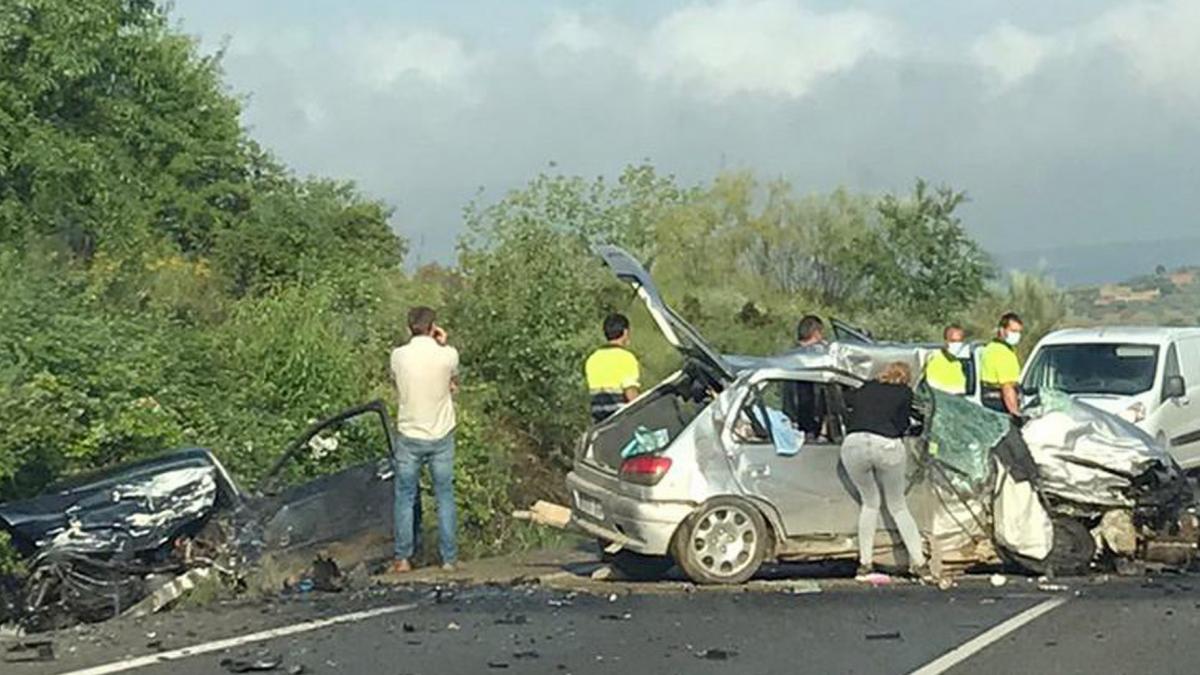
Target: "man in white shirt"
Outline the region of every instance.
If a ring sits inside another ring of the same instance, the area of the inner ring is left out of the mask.
[[[396,452],[394,458],[395,558],[391,568],[393,573],[411,572],[414,541],[414,509],[421,466],[429,464],[437,508],[440,553],[443,569],[453,570],[457,560],[456,531],[456,507],[453,487],[455,411],[452,396],[456,392],[459,355],[455,348],[447,345],[447,334],[436,322],[436,314],[430,307],[419,306],[409,310],[408,323],[413,339],[390,354],[390,370],[397,390],[398,402]]]

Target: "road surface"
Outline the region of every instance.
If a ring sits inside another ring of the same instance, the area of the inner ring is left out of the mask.
[[[1182,575],[1064,580],[1048,585],[1010,576],[1003,587],[993,587],[987,577],[968,578],[949,591],[903,583],[871,588],[845,580],[778,580],[755,583],[744,589],[707,589],[676,582],[657,584],[594,583],[565,572],[536,584],[496,585],[404,586],[172,612],[139,621],[121,621],[54,634],[55,661],[3,666],[6,675],[76,672],[181,675],[224,673],[223,661],[280,660],[278,672],[426,674],[489,673],[619,674],[676,672],[699,673],[1064,673],[1148,672],[1196,673],[1200,665],[1200,577]]]

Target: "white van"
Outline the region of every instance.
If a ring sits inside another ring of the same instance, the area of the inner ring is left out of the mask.
[[[1200,468],[1200,328],[1136,327],[1104,327],[1060,330],[1046,335],[1036,346],[1024,369],[1021,385],[1027,394],[1043,389],[1056,389],[1103,410],[1116,414],[1134,423],[1162,443],[1185,469]]]

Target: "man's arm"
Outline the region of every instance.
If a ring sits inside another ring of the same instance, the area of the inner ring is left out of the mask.
[[[635,358],[631,357],[630,372],[625,381],[623,391],[626,404],[631,402],[637,398],[640,393],[640,365]]]
[[[1001,385],[1001,394],[1004,406],[1008,413],[1015,417],[1020,416],[1020,404],[1017,386],[1015,382],[1009,382]]]

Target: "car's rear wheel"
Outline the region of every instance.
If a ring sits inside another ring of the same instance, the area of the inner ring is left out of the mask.
[[[762,565],[770,545],[770,532],[762,515],[756,508],[743,500],[729,497],[721,497],[710,501],[694,512],[682,523],[673,540],[674,558],[687,576],[695,582],[705,584],[738,584],[749,580]]]

